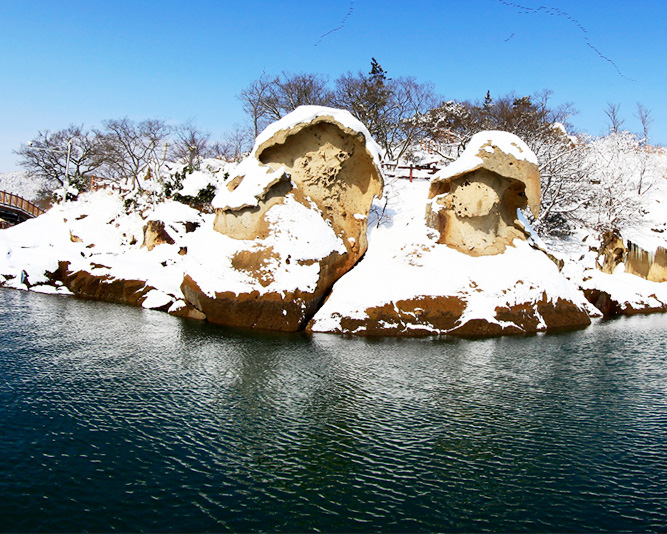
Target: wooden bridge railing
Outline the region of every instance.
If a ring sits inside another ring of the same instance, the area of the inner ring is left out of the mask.
[[[32,217],[36,217],[44,213],[45,211],[30,202],[15,194],[0,191],[0,205],[9,207]]]
[[[413,177],[413,173],[418,173],[421,175],[425,174],[430,176],[441,170],[435,163],[431,163],[420,165],[398,166],[390,162],[383,162],[382,166],[386,173],[392,174],[397,178],[405,178],[412,181]]]

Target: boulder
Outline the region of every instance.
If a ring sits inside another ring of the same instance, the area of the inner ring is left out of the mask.
[[[146,247],[150,252],[156,246],[163,244],[172,244],[176,243],[166,230],[164,222],[150,219],[144,227],[144,241],[141,247]]]
[[[395,247],[385,245],[384,250],[374,250],[373,242],[368,254],[357,267],[335,285],[330,296],[308,325],[309,331],[370,336],[380,335],[403,336],[446,335],[470,337],[523,334],[581,328],[590,325],[592,308],[574,285],[564,278],[547,255],[524,242],[517,243],[501,254],[473,257],[445,245],[433,242],[420,244],[419,256],[415,257],[415,249],[398,241]],[[377,265],[387,266],[378,272]]]
[[[639,245],[623,238],[618,231],[608,231],[603,234],[601,243],[598,253],[597,268],[604,273],[613,274],[620,265],[622,265],[622,272],[632,274],[653,282],[667,282],[667,248],[658,245],[652,250],[646,250]]]
[[[305,105],[272,125],[259,136],[249,157],[242,162],[213,201],[216,212],[213,228],[219,237],[210,236],[210,243],[194,244],[187,249],[191,264],[181,288],[186,300],[207,315],[208,321],[234,326],[293,331],[303,328],[335,281],[352,268],[367,249],[367,218],[374,198],[382,195],[383,182],[379,168],[379,149],[364,126],[345,111]],[[217,258],[213,258],[204,248],[219,246]]]
[[[68,261],[60,261],[58,277],[66,288],[75,295],[82,298],[92,299],[141,307],[150,292],[156,289],[148,285],[145,280],[118,278],[106,273],[96,274],[83,269],[72,270]],[[102,271],[106,270],[105,266],[92,264],[94,269]],[[166,312],[169,305],[155,306],[155,308]]]
[[[539,213],[540,193],[540,180],[536,157],[524,142],[514,135],[506,132],[485,131],[473,136],[460,158],[433,177],[430,187],[426,218],[428,225],[439,232],[438,242],[473,256],[491,255],[500,253],[516,239],[526,240],[527,236],[524,226],[517,218],[517,209],[529,208],[536,217]]]

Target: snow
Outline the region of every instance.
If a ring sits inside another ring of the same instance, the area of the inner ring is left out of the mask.
[[[608,293],[613,299],[619,303],[622,310],[638,310],[654,308],[658,309],[667,307],[667,283],[659,283],[646,280],[632,274],[617,271],[613,274],[604,273],[598,270],[587,271],[587,276],[582,282],[582,289],[595,289]]]
[[[166,224],[170,224],[190,222],[200,222],[201,216],[199,211],[187,205],[171,200],[165,200],[156,206],[146,220],[152,220],[161,221]]]
[[[304,205],[288,194],[264,214],[272,230],[263,239],[241,240],[220,234],[213,229],[214,216],[169,199],[134,212],[128,212],[120,195],[102,190],[81,195],[78,201],[58,204],[42,216],[0,232],[0,286],[58,294],[70,294],[64,286],[51,278],[62,260],[70,263],[70,271],[82,270],[101,277],[142,281],[148,289],[142,306],[177,311],[186,307],[180,287],[185,275],[190,275],[205,293],[277,293],[285,296],[296,291],[313,291],[319,280],[319,261],[334,252],[345,253],[345,245],[314,204]],[[429,181],[396,179],[386,183],[384,201],[377,200],[369,220],[368,249],[362,260],[335,284],[329,298],[313,318],[314,331],[330,331],[340,327],[342,317],[364,319],[368,308],[424,297],[455,296],[467,305],[459,324],[478,318],[504,326],[496,317],[496,308],[542,300],[567,299],[593,315],[599,315],[585,299],[582,291],[595,289],[609,293],[625,310],[659,309],[667,305],[667,286],[626,273],[622,264],[612,276],[595,269],[600,238],[590,228],[576,227],[570,237],[540,239],[520,211],[517,217],[530,236],[528,242],[518,240],[503,253],[495,256],[471,257],[438,243],[436,233],[424,223]],[[369,151],[379,164],[379,150],[364,127],[347,112],[306,105],[266,129],[257,140],[253,154],[233,170],[232,177],[245,176],[234,192],[222,185],[214,203],[219,208],[255,207],[268,188],[285,177],[285,167],[274,171],[253,157],[258,147],[277,132],[322,115],[329,115],[342,125],[364,134]],[[652,181],[641,198],[646,215],[623,229],[622,236],[651,254],[667,244],[667,179]],[[435,176],[440,180],[471,170],[484,163],[478,154],[493,144],[518,159],[536,162],[533,153],[517,137],[501,132],[484,132],[473,137],[461,158]],[[209,183],[220,184],[222,165],[187,174],[180,194],[194,196]],[[161,221],[176,243],[157,245],[151,252],[142,247],[144,226],[151,220]],[[22,173],[0,174],[0,187],[31,198]],[[233,261],[239,254],[265,258],[255,272],[246,272]],[[542,250],[565,262],[561,272]],[[187,233],[185,223],[195,223],[196,230]],[[600,149],[603,156],[614,147]]]
[[[433,176],[432,181],[442,181],[480,168],[485,162],[479,155],[482,150],[490,153],[494,152],[493,145],[506,154],[511,155],[520,162],[524,160],[537,165],[537,158],[530,148],[517,136],[506,131],[482,131],[472,137],[460,157]]]
[[[217,292],[231,292],[237,294],[256,291],[260,294],[271,292],[283,294],[299,290],[314,291],[319,280],[319,261],[334,252],[344,253],[346,249],[341,239],[337,236],[330,223],[324,220],[314,204],[308,207],[296,201],[291,195],[287,195],[283,203],[272,206],[265,215],[273,230],[265,239],[239,240],[221,234],[213,230],[211,224],[193,233],[187,242],[188,250],[186,271],[207,295],[212,296]],[[259,267],[265,284],[258,283],[256,276],[232,266],[232,258],[242,252],[256,253],[264,257],[266,262]]]
[[[173,302],[173,297],[161,291],[157,290],[152,290],[147,293],[145,300],[142,303],[142,307],[148,309],[153,309],[172,304]]]
[[[250,155],[236,167],[230,180],[239,177],[245,177],[238,186],[231,191],[225,186],[221,187],[211,203],[213,207],[219,209],[238,209],[257,206],[267,190],[279,181],[286,173],[286,167],[281,167],[274,171],[269,165],[264,165]]]
[[[121,196],[100,191],[82,195],[78,201],[58,205],[42,216],[0,232],[0,283],[10,288],[27,289],[21,280],[24,270],[33,291],[68,294],[66,287],[50,282],[48,273],[58,270],[58,261],[69,261],[72,272],[81,269],[98,276],[143,281],[149,289],[142,306],[177,311],[185,306],[180,284],[188,273],[208,295],[223,292],[276,292],[284,295],[298,290],[313,291],[319,279],[319,261],[333,251],[344,253],[344,244],[314,206],[300,204],[289,194],[265,214],[274,229],[265,239],[238,240],[213,231],[213,215],[204,215],[178,202],[166,201],[143,214],[126,212]],[[374,222],[369,229],[369,248],[361,262],[336,283],[328,300],[314,317],[314,331],[334,330],[342,317],[363,318],[367,308],[422,296],[454,295],[466,303],[466,311],[459,323],[478,318],[503,325],[494,315],[497,307],[562,297],[595,314],[577,287],[602,289],[633,308],[658,307],[667,300],[667,286],[619,272],[610,276],[593,269],[595,254],[589,250],[594,241],[590,234],[580,233],[557,245],[542,242],[522,215],[518,216],[538,248],[546,248],[566,261],[562,276],[544,253],[532,247],[531,242],[517,241],[501,255],[473,258],[436,242],[436,233],[424,225],[424,211],[429,185],[426,181],[395,180],[387,185],[385,214],[378,228]],[[177,243],[157,245],[152,251],[142,248],[143,228],[148,219],[162,220],[168,226],[196,220],[200,225],[193,233],[173,232]],[[241,252],[265,254],[266,262],[260,266],[263,284],[251,273],[233,267],[232,259]],[[178,252],[187,247],[186,256]]]
[[[184,196],[196,197],[201,190],[207,187],[210,183],[211,174],[201,171],[194,171],[191,173],[186,174],[181,186],[179,193]]]
[[[650,253],[655,253],[659,247],[667,249],[667,179],[664,178],[655,182],[651,188],[644,196],[642,206],[646,213],[642,219],[633,225],[624,229],[621,233],[625,241],[629,241]]]

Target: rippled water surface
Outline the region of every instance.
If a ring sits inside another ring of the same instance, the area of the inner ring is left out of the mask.
[[[327,336],[251,334],[180,320],[159,312],[0,289],[0,531],[325,531],[329,532],[482,531],[664,531],[667,526],[667,316],[636,317],[600,324],[585,331],[557,335],[475,341],[443,339],[362,339]]]

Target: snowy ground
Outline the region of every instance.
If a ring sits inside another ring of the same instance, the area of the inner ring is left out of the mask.
[[[177,310],[186,305],[180,287],[185,274],[192,273],[207,293],[259,291],[288,292],[312,286],[318,278],[314,261],[341,246],[330,227],[314,212],[288,202],[271,214],[284,229],[263,243],[233,239],[213,231],[213,217],[171,200],[128,213],[120,194],[103,190],[80,195],[80,200],[57,205],[40,217],[0,232],[0,286],[63,294],[70,292],[53,277],[61,262],[69,262],[71,271],[81,270],[102,278],[144,281],[148,292],[142,302],[143,307]],[[609,294],[624,310],[667,309],[667,284],[651,282],[624,272],[621,265],[613,275],[595,269],[599,240],[592,232],[582,228],[566,238],[550,239],[543,244],[535,235],[531,242],[517,241],[501,255],[474,258],[437,243],[437,233],[424,224],[429,185],[428,179],[387,179],[383,199],[376,200],[369,218],[369,248],[360,263],[336,283],[328,300],[314,317],[313,331],[329,331],[339,329],[341,317],[363,318],[366,309],[424,296],[453,295],[467,304],[463,320],[481,319],[497,323],[495,309],[541,300],[566,300],[594,315],[598,314],[585,299],[583,290],[598,290]],[[667,246],[667,180],[660,181],[645,198],[646,217],[622,235],[650,252]],[[217,205],[255,205],[257,196],[271,183],[271,176],[261,175],[262,183],[247,180],[248,192],[240,187],[233,196],[221,184],[220,176],[235,169],[219,169],[191,174],[183,181],[181,194],[193,196],[210,182],[223,192],[216,199]],[[278,261],[266,266],[271,282],[263,285],[232,266],[231,257],[240,250],[253,251],[258,245],[297,253],[299,261]],[[33,200],[41,185],[26,179],[22,172],[0,174],[0,188]],[[151,252],[142,246],[147,221],[160,220],[175,243],[158,245]],[[535,247],[541,247],[563,263],[561,273],[553,260]],[[186,223],[197,228],[187,233]]]

